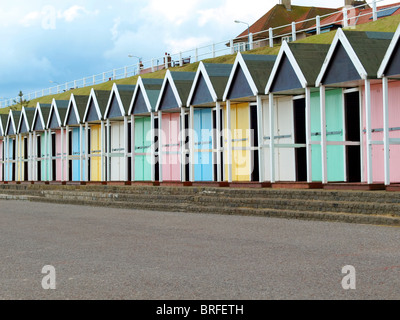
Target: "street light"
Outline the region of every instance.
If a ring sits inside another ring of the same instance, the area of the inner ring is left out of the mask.
[[[138,65],[138,74],[140,74],[140,70],[141,70],[143,66],[142,63],[142,58],[134,55],[129,54],[128,57],[131,58],[137,58],[139,60]]]
[[[238,24],[243,24],[247,25],[248,29],[248,42],[250,46],[250,27],[249,23],[237,20],[233,21]]]

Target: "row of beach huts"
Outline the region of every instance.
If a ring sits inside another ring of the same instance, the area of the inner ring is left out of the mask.
[[[163,80],[139,77],[136,85],[114,85],[111,91],[92,89],[89,96],[71,95],[69,101],[53,100],[51,104],[37,103],[36,108],[26,108],[0,115],[0,181],[5,182],[179,182],[244,182],[275,183],[279,182],[330,183],[400,184],[400,26],[396,33],[350,31],[339,29],[331,45],[304,43],[283,43],[278,55],[237,54],[234,64],[220,64],[200,63],[197,72],[179,72],[168,70]]]

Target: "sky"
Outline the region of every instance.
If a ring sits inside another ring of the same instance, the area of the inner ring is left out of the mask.
[[[129,54],[141,57],[146,60],[163,56],[165,52],[176,53],[202,45],[234,38],[246,28],[243,24],[235,24],[233,20],[241,20],[252,24],[280,1],[276,0],[143,0],[24,0],[0,1],[0,100],[16,97],[21,89],[25,94],[53,86],[55,82],[60,84],[136,63],[138,61],[128,57]],[[344,0],[292,0],[293,5],[321,6],[335,8],[343,6]],[[378,5],[397,2],[385,0]]]

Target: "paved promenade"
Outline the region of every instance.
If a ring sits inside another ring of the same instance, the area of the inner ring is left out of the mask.
[[[128,210],[34,203],[22,201],[0,201],[0,299],[230,299],[400,299],[400,228],[335,223],[315,222],[252,217],[134,211]],[[42,268],[46,265],[54,266],[56,274],[56,290],[46,290],[42,289]],[[354,266],[356,271],[356,290],[344,290],[342,286],[342,268],[348,265]]]

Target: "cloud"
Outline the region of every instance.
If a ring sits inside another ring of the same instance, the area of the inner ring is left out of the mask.
[[[99,13],[99,9],[92,12],[86,9],[85,7],[77,5],[75,5],[63,11],[59,11],[58,14],[58,18],[63,19],[67,22],[72,22],[78,18],[84,15],[96,15]]]

